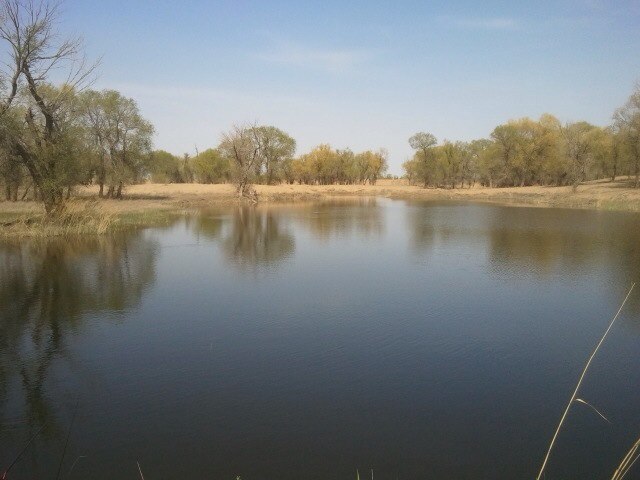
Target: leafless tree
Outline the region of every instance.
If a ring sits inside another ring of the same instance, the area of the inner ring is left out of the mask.
[[[622,138],[628,154],[628,163],[631,171],[635,177],[634,188],[640,188],[640,81],[623,107],[616,110],[614,117],[614,124]]]
[[[82,40],[78,38],[62,38],[56,29],[60,7],[59,3],[42,0],[0,0],[0,39],[6,47],[6,61],[0,72],[0,144],[19,159],[26,168],[43,201],[47,214],[55,213],[64,202],[64,179],[60,158],[61,145],[65,139],[65,129],[70,119],[72,97],[90,83],[97,64],[88,64],[82,52]],[[63,86],[54,89],[51,84],[55,76]]]
[[[236,125],[228,132],[223,134],[222,141],[219,148],[223,155],[230,159],[234,167],[234,176],[238,197],[248,199],[254,203],[257,203],[257,194],[252,185],[256,172],[260,170],[263,160],[261,153],[257,127],[254,125]]]

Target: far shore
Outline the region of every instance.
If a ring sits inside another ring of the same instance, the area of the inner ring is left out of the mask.
[[[467,188],[446,189],[426,188],[408,184],[407,180],[382,180],[374,185],[301,185],[295,184],[255,185],[260,204],[273,204],[311,202],[350,197],[379,197],[409,200],[445,200],[500,203],[510,205],[608,210],[640,212],[640,189],[633,188],[633,179],[624,177],[614,181],[602,180],[587,182],[579,186],[575,193],[571,187],[544,187],[540,186],[499,188],[489,188],[478,186]],[[233,184],[141,184],[127,186],[123,200],[102,199],[99,203],[104,211],[115,215],[164,210],[169,211],[181,211],[236,204],[238,201]],[[0,217],[5,218],[42,213],[42,206],[35,202],[13,202],[1,201],[0,206]],[[76,192],[76,196],[85,199],[98,198],[97,187],[82,187]]]

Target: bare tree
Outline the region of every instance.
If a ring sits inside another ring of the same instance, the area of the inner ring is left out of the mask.
[[[252,185],[257,171],[259,171],[263,163],[263,157],[261,154],[260,143],[258,135],[258,128],[254,125],[236,125],[228,132],[223,134],[221,143],[219,149],[223,155],[229,159],[233,165],[233,175],[239,197],[248,199],[254,203],[257,203],[257,194]]]
[[[565,145],[565,151],[566,158],[569,164],[569,173],[572,185],[572,190],[575,192],[581,182],[585,180],[587,168],[592,159],[591,152],[592,146],[589,140],[589,134],[593,131],[594,127],[586,122],[578,122],[576,123],[569,123],[562,128],[562,133]]]
[[[71,104],[76,93],[89,83],[96,66],[87,64],[82,52],[82,42],[80,38],[61,38],[56,30],[60,4],[43,0],[0,0],[0,38],[7,48],[7,61],[0,73],[0,143],[18,158],[26,168],[43,201],[47,214],[53,214],[59,210],[64,201],[64,188],[69,179],[64,170],[61,155],[68,152],[65,145],[72,122],[73,109]],[[53,72],[63,73],[61,88],[51,88]]]
[[[628,154],[628,162],[635,177],[634,188],[640,188],[640,83],[638,83],[625,105],[617,110],[614,115],[614,124],[622,138]]]

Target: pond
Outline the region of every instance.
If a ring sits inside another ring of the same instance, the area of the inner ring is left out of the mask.
[[[390,479],[534,479],[556,425],[584,363],[633,282],[640,280],[640,215],[629,213],[512,207],[486,204],[415,202],[363,199],[285,206],[216,209],[177,219],[166,226],[79,240],[26,241],[0,244],[0,469],[12,461],[34,433],[39,433],[8,479],[54,478],[64,454],[60,478],[139,479],[138,461],[146,479],[355,479],[357,468],[363,478]],[[640,290],[633,294],[590,370],[580,396],[607,416],[607,423],[585,404],[575,404],[550,460],[546,478],[608,478],[640,432]]]

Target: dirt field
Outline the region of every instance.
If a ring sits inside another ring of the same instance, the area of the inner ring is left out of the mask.
[[[411,186],[402,180],[384,180],[375,185],[294,185],[256,186],[261,204],[315,201],[335,197],[364,196],[375,196],[398,199],[417,200],[446,200],[492,202],[518,205],[636,211],[640,211],[640,189],[634,189],[631,180],[624,178],[615,182],[595,181],[581,185],[575,193],[568,187],[539,187],[487,188],[479,187],[460,189],[436,189]],[[124,200],[104,200],[100,202],[105,211],[116,213],[137,212],[152,210],[185,210],[209,206],[237,203],[234,186],[227,184],[141,184],[127,187]],[[13,215],[40,211],[40,205],[28,202],[0,202],[0,215]],[[78,195],[86,198],[97,197],[97,189],[92,187],[79,189]]]

